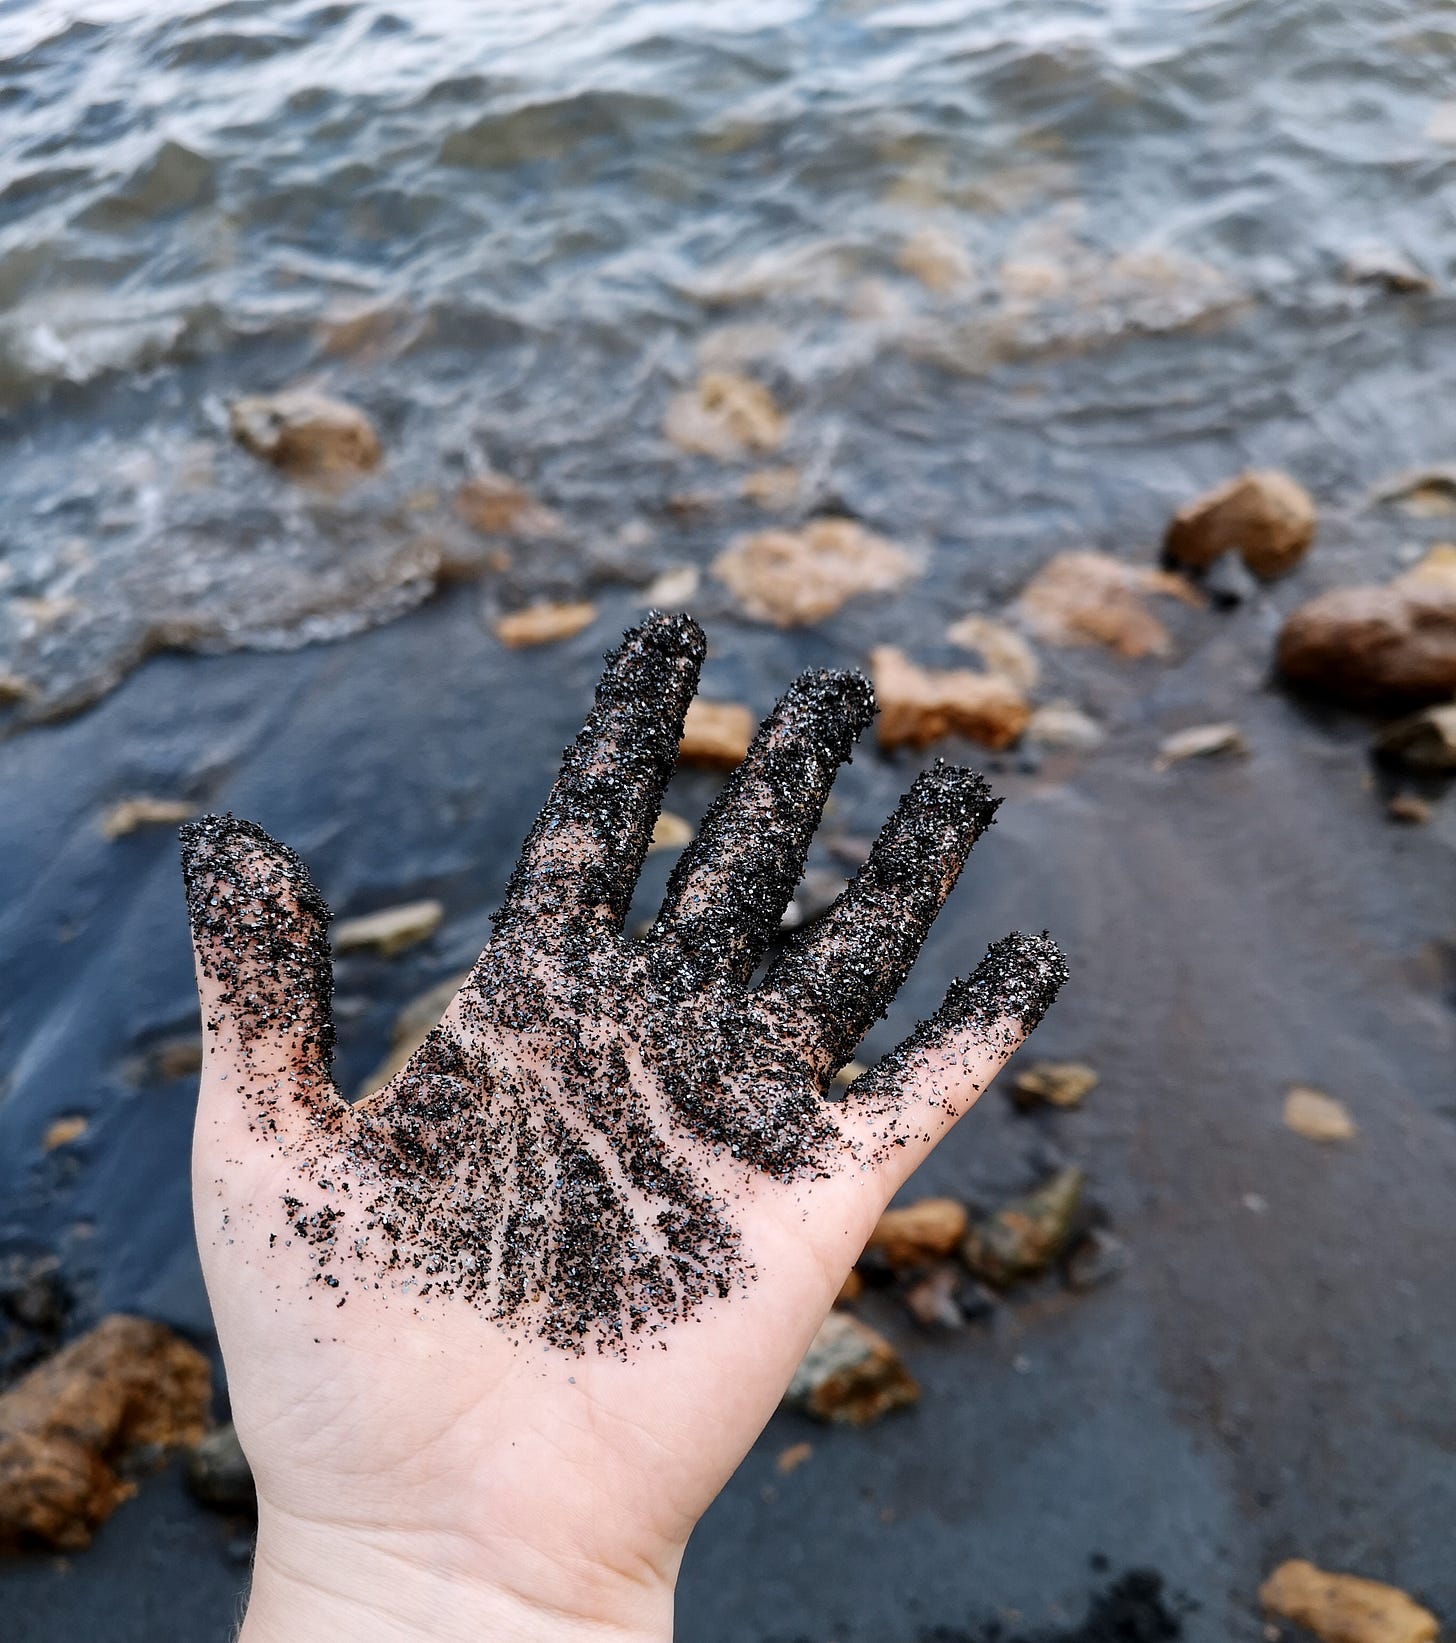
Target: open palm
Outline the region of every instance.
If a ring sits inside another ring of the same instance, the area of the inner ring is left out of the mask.
[[[866,864],[827,915],[792,940],[753,985],[799,875],[834,774],[874,711],[869,686],[856,673],[806,673],[778,703],[681,858],[654,926],[637,940],[621,933],[704,653],[703,634],[689,618],[650,615],[610,657],[593,709],[524,848],[488,946],[439,1025],[390,1085],[352,1107],[332,1087],[328,916],[299,859],[247,822],[212,817],[185,830],[185,863],[207,1041],[194,1160],[198,1233],[239,1432],[258,1479],[261,1538],[245,1638],[670,1635],[672,1582],[688,1534],[761,1428],[887,1200],[1039,1019],[1064,973],[1046,938],[1007,937],[899,1049],[843,1091],[832,1078],[898,988],[995,804],[978,775],[940,764],[920,777],[885,826]]]

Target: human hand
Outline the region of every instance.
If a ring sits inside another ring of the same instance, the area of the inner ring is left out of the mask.
[[[916,780],[843,897],[751,983],[801,871],[836,768],[874,712],[869,685],[855,673],[806,673],[783,696],[680,859],[651,933],[635,941],[621,932],[705,650],[701,630],[687,617],[649,615],[609,658],[594,706],[525,845],[487,948],[430,1038],[385,1089],[351,1107],[332,1086],[328,915],[300,860],[249,823],[211,817],[184,829],[184,862],[207,1046],[193,1155],[197,1231],[239,1434],[258,1482],[259,1540],[245,1640],[670,1637],[673,1581],[690,1531],[758,1434],[889,1198],[1034,1027],[1065,975],[1047,938],[1007,937],[909,1039],[845,1091],[831,1080],[902,981],[995,803],[978,775],[940,764]]]

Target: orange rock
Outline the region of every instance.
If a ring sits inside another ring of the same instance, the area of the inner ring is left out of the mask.
[[[786,1393],[786,1401],[821,1420],[864,1426],[893,1410],[917,1402],[920,1390],[889,1342],[863,1322],[849,1314],[832,1310],[815,1336]]]
[[[1456,581],[1437,575],[1406,577],[1394,585],[1345,587],[1322,594],[1295,609],[1285,620],[1277,641],[1277,668],[1289,683],[1354,706],[1376,708],[1416,707],[1456,696]]]
[[[529,491],[515,481],[503,475],[488,473],[468,479],[456,492],[455,507],[460,517],[475,530],[487,535],[507,534],[525,537],[550,537],[562,534],[563,523],[559,515],[539,502]]]
[[[921,747],[954,732],[997,750],[1009,746],[1020,738],[1032,716],[1029,704],[1016,686],[1002,676],[963,669],[936,671],[919,668],[894,647],[880,646],[871,652],[870,664],[879,711],[877,733],[880,745],[887,750],[904,745]]]
[[[891,1267],[902,1268],[919,1266],[954,1253],[968,1228],[967,1209],[955,1199],[934,1196],[904,1207],[888,1209],[882,1214],[866,1248],[880,1254]]]
[[[596,607],[588,602],[541,603],[498,618],[494,624],[494,631],[501,642],[511,648],[520,648],[553,642],[573,636],[589,626],[596,618]]]
[[[812,1457],[813,1447],[809,1442],[800,1442],[788,1446],[777,1456],[776,1469],[780,1476],[788,1476]]]
[[[1149,567],[1129,564],[1102,552],[1082,550],[1057,553],[1031,580],[1017,602],[1017,612],[1033,634],[1047,642],[1064,645],[1100,643],[1129,658],[1166,655],[1172,646],[1168,630],[1148,606],[1149,596],[1160,595],[1201,606],[1202,598],[1182,577]]]
[[[379,441],[371,423],[362,411],[346,402],[309,390],[293,390],[271,395],[244,396],[228,407],[233,436],[251,453],[294,475],[341,478],[360,475],[378,466],[381,455]]]
[[[748,708],[738,704],[709,702],[695,699],[689,706],[679,747],[679,760],[685,764],[720,769],[730,769],[737,766],[745,756],[755,728],[753,716]]]
[[[131,1450],[152,1446],[170,1447],[196,1444],[203,1434],[210,1397],[210,1370],[204,1356],[159,1323],[114,1314],[0,1395],[0,1550],[42,1546],[66,1549],[85,1547],[94,1531],[136,1487],[118,1475],[117,1465]]]
[[[856,595],[896,589],[915,573],[914,563],[904,549],[847,518],[824,518],[811,521],[799,530],[767,530],[739,537],[713,562],[712,571],[731,590],[749,616],[786,628],[811,624],[831,615]]]
[[[1283,1563],[1268,1576],[1260,1590],[1260,1601],[1267,1611],[1307,1628],[1325,1643],[1432,1643],[1439,1631],[1438,1618],[1396,1587],[1363,1577],[1322,1571],[1304,1559],[1295,1559]]]
[[[50,1152],[71,1145],[85,1136],[89,1128],[89,1121],[85,1116],[74,1114],[58,1118],[47,1127],[42,1140],[43,1150]]]
[[[1180,508],[1167,528],[1163,545],[1169,559],[1196,568],[1205,568],[1229,550],[1236,550],[1253,574],[1269,580],[1285,574],[1303,559],[1313,541],[1318,513],[1309,493],[1288,475],[1272,470],[1249,470]]]
[[[728,460],[748,453],[772,451],[782,443],[786,430],[785,420],[768,389],[749,378],[727,371],[706,371],[694,389],[674,396],[667,408],[663,428],[666,438],[686,452]]]

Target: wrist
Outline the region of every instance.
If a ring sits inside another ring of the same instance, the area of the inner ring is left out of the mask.
[[[560,1568],[523,1553],[511,1578],[470,1568],[470,1554],[446,1533],[421,1535],[404,1545],[367,1532],[352,1532],[272,1517],[262,1514],[251,1589],[240,1643],[458,1643],[671,1643],[673,1591],[670,1578],[629,1579],[598,1568]]]

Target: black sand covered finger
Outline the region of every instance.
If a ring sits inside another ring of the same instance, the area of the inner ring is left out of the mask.
[[[884,826],[864,866],[822,918],[795,937],[769,971],[763,991],[806,1018],[817,1041],[816,1050],[830,1069],[843,1063],[873,1021],[882,1015],[903,982],[977,840],[993,820],[999,803],[979,773],[939,762],[919,776]]]
[[[706,646],[702,630],[690,616],[652,612],[608,656],[592,710],[580,734],[564,754],[560,774],[523,847],[494,924],[498,932],[556,920],[617,930],[624,920],[664,791],[674,769],[684,716],[693,695]]]
[[[818,670],[800,675],[760,727],[745,758],[718,795],[672,875],[653,934],[655,940],[673,943],[691,963],[745,981],[767,948],[799,878],[838,766],[848,759],[855,739],[874,716],[873,692],[864,676],[854,671]]]
[[[329,913],[299,856],[252,823],[227,815],[203,817],[180,831],[189,920],[200,974],[204,1032],[211,1039],[230,1034],[239,1064],[262,1081],[272,1074],[293,1074],[302,1092],[327,1082],[334,1046],[331,957],[328,940]]]

